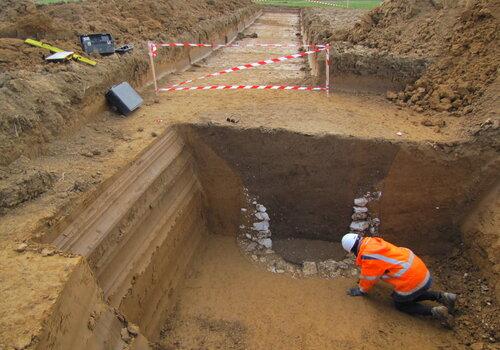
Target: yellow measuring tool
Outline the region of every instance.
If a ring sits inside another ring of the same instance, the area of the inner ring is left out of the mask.
[[[61,52],[66,51],[50,45],[36,40],[31,39],[27,39],[26,38],[25,43],[30,45],[48,50],[55,53],[57,52]],[[73,54],[71,59],[94,66],[98,63],[97,62],[79,55],[77,54]]]

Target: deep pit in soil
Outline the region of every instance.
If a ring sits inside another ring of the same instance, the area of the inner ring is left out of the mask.
[[[305,260],[344,259],[336,243],[348,229],[351,219],[353,199],[369,191],[381,191],[384,195],[369,209],[382,220],[381,235],[386,239],[411,248],[420,255],[433,255],[459,241],[457,226],[466,213],[468,196],[474,191],[476,173],[480,159],[438,154],[430,147],[330,135],[307,135],[280,130],[240,129],[209,125],[179,125],[169,129],[130,166],[115,177],[57,232],[44,238],[59,248],[85,257],[107,302],[139,327],[144,336],[168,349],[209,348],[240,349],[257,348],[319,348],[354,348],[363,345],[382,349],[388,342],[409,348],[431,348],[456,345],[452,335],[421,319],[412,319],[393,310],[387,297],[359,300],[348,299],[344,292],[356,279],[339,278],[334,280],[270,273],[259,262],[264,250],[246,255],[235,243],[247,218],[241,208],[249,208],[249,198],[265,205],[270,216],[275,250],[292,263],[299,264]],[[372,314],[374,309],[380,318],[364,317],[362,313]],[[352,307],[360,312],[353,316]],[[386,290],[374,294],[387,295]]]

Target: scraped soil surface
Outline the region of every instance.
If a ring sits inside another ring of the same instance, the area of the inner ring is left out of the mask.
[[[354,284],[357,280],[339,279],[334,282],[317,278],[293,279],[288,276],[272,274],[254,265],[242,255],[232,237],[214,235],[209,239],[205,252],[197,257],[179,294],[174,312],[162,331],[162,344],[168,349],[312,349],[387,349],[388,345],[392,348],[419,349],[460,349],[452,332],[443,330],[433,321],[408,317],[393,308],[387,290],[379,288],[368,298],[352,298],[346,295],[345,290]]]

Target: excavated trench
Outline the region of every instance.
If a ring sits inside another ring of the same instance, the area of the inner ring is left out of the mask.
[[[146,349],[384,349],[388,347],[414,349],[460,348],[454,333],[442,331],[438,324],[401,314],[392,308],[388,290],[375,288],[375,297],[348,298],[344,291],[356,282],[356,272],[337,242],[350,228],[353,200],[369,192],[381,192],[380,199],[369,204],[370,213],[381,220],[380,235],[391,242],[409,247],[427,261],[459,248],[463,238],[481,271],[494,273],[489,257],[496,253],[492,238],[497,232],[492,217],[498,183],[492,187],[491,155],[479,153],[471,145],[448,147],[442,143],[355,137],[332,128],[340,134],[301,133],[282,129],[229,127],[211,122],[204,124],[180,124],[170,127],[126,167],[86,197],[86,201],[63,220],[50,226],[40,242],[49,246],[47,255],[54,254],[53,245],[71,257],[80,256],[44,324],[37,348],[88,349],[117,348]],[[354,88],[378,92],[412,79],[425,64],[419,61],[381,60],[377,55],[334,49],[331,73],[337,90]],[[268,13],[251,28],[261,41],[287,42],[296,37],[296,13]],[[265,206],[270,217],[272,250],[248,239],[255,217],[256,202]],[[304,80],[303,63],[289,64],[285,70],[262,70],[256,81],[285,83]],[[159,63],[160,72],[180,71],[211,53],[207,48],[196,51],[183,51],[175,62]],[[209,72],[242,54],[235,48],[227,48],[224,55],[216,56],[185,75]],[[260,14],[248,14],[240,24],[227,26],[212,42],[229,43]],[[325,74],[324,54],[309,56],[310,73],[321,82]],[[333,260],[348,266],[343,273],[325,276],[320,263]],[[303,262],[317,261],[318,271],[312,279],[305,276]],[[184,112],[173,101],[165,99],[174,106],[165,119]],[[462,266],[449,267],[464,286]],[[305,43],[311,40],[307,23],[301,25]],[[199,120],[210,120],[219,105]],[[248,61],[261,59],[262,53],[253,52]],[[371,76],[387,76],[386,81]]]
[[[371,139],[361,139],[331,135],[309,135],[280,130],[242,129],[202,124],[172,126],[131,165],[107,183],[95,198],[59,228],[59,232],[44,238],[60,249],[85,257],[97,284],[94,289],[101,289],[107,303],[118,310],[130,322],[137,324],[146,339],[175,347],[180,338],[185,346],[200,346],[200,337],[210,344],[230,348],[257,347],[277,339],[263,337],[259,346],[250,335],[275,326],[274,322],[283,323],[281,309],[266,317],[267,324],[252,330],[254,320],[235,311],[244,308],[234,295],[253,288],[266,290],[280,300],[312,297],[293,293],[313,288],[320,299],[331,286],[325,282],[318,286],[288,286],[295,281],[290,276],[282,275],[276,285],[240,285],[246,269],[250,269],[248,280],[256,276],[251,262],[238,252],[235,237],[239,234],[249,196],[265,205],[271,218],[273,240],[298,239],[337,242],[348,229],[352,212],[352,200],[368,191],[382,191],[382,196],[370,209],[382,220],[381,233],[384,238],[412,248],[421,255],[433,255],[460,240],[458,226],[467,213],[469,200],[476,192],[481,159],[437,153],[431,147]],[[190,297],[191,321],[178,324],[185,295]],[[225,297],[211,305],[196,304],[215,294],[219,297],[226,293]],[[214,315],[222,310],[229,312],[214,321],[200,315]],[[315,345],[324,346],[339,340],[338,335]],[[327,318],[323,323],[326,335],[333,321]],[[258,281],[267,280],[268,271],[260,271]],[[423,348],[435,346],[422,337]],[[452,340],[439,333],[442,344]],[[344,347],[356,346],[353,342],[344,341]],[[103,332],[111,332],[112,326],[103,326]],[[222,285],[220,293],[215,293],[217,282]],[[346,286],[346,282],[336,282],[340,289]],[[196,331],[185,325],[198,324]],[[77,307],[71,302],[65,306],[71,309]],[[428,327],[419,322],[415,327]],[[302,315],[294,315],[300,322]],[[194,290],[201,294],[188,294]]]

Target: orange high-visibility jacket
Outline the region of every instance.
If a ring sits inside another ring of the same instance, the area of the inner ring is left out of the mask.
[[[430,273],[423,261],[409,249],[396,246],[380,238],[370,237],[366,237],[361,240],[358,250],[356,264],[361,267],[361,271],[359,287],[362,292],[368,292],[376,283],[380,279],[392,285],[396,293],[402,296],[410,295],[425,286],[430,278]]]

